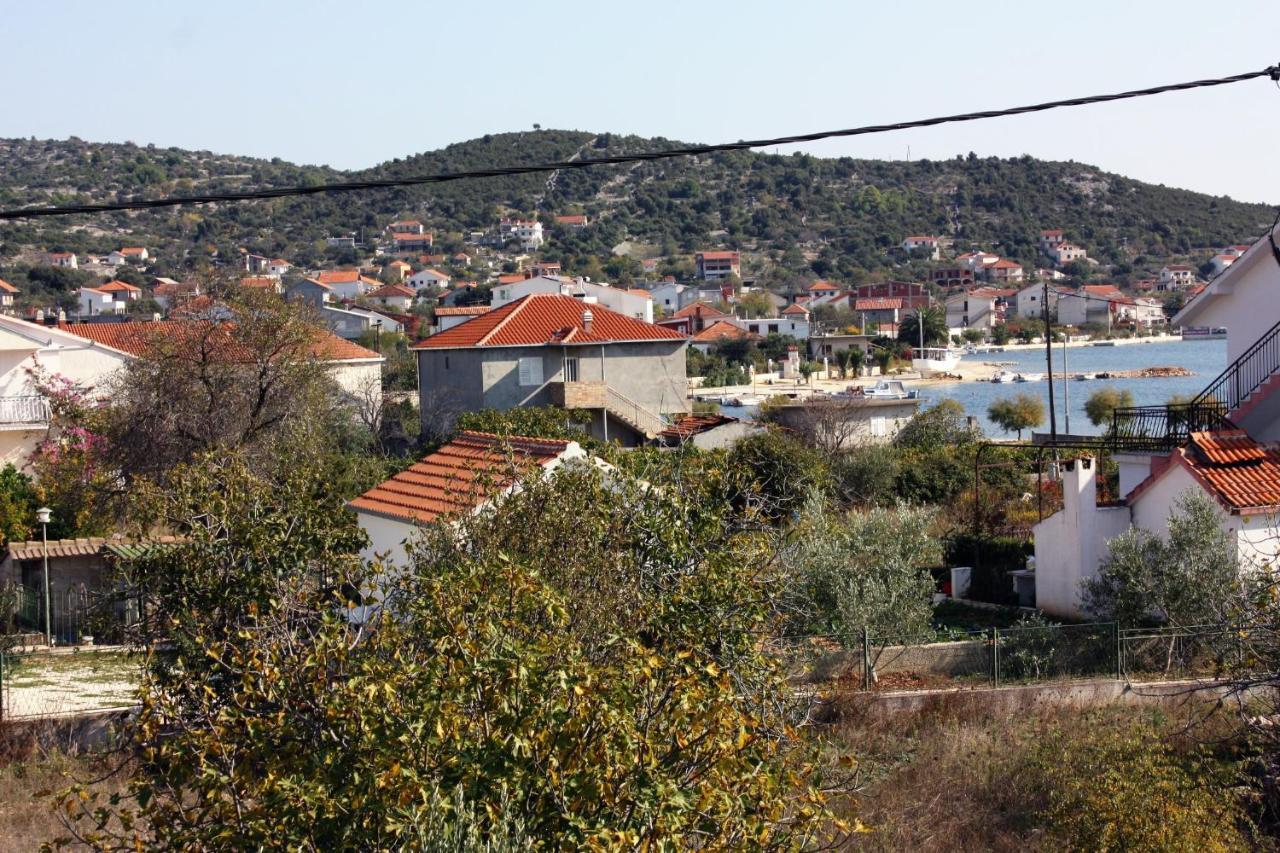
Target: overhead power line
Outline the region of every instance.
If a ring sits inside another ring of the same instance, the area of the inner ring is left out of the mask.
[[[246,201],[443,183],[461,180],[522,175],[653,161],[690,156],[883,133],[892,131],[990,119],[1151,96],[1166,93],[1227,85],[1264,77],[1280,82],[1280,64],[1262,69],[1230,76],[1163,85],[1117,93],[1088,96],[1002,109],[964,113],[893,123],[737,142],[690,146],[649,152],[519,166],[511,166],[401,178],[342,182],[309,186],[294,186],[246,191],[157,198],[98,204],[34,207],[0,211],[0,221],[81,214],[125,211],[224,202]]]

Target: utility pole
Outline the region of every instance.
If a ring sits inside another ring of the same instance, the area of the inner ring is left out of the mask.
[[[1067,337],[1064,333],[1063,350],[1064,359],[1063,378],[1064,386],[1063,390],[1064,406],[1064,429],[1067,435],[1070,435],[1070,422],[1069,383],[1070,375],[1068,367],[1068,344]]]
[[[1055,404],[1053,384],[1052,361],[1052,337],[1048,302],[1049,298],[1049,285],[1047,276],[1043,282],[1042,311],[1046,351],[1047,367],[1046,377],[1048,385],[1049,420],[1050,424],[1051,441],[1055,446],[1057,437]]]

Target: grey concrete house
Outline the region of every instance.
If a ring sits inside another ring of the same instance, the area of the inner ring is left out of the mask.
[[[549,405],[592,411],[591,433],[598,437],[632,446],[654,438],[669,424],[669,416],[687,412],[686,336],[574,297],[534,293],[430,337],[414,346],[418,360],[420,401],[424,427],[434,427],[441,413]]]

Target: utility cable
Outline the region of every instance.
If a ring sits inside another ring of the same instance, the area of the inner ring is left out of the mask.
[[[144,199],[110,203],[13,209],[0,211],[0,221],[81,214],[140,210],[198,204],[245,201],[434,184],[471,179],[512,176],[662,160],[690,156],[883,133],[892,131],[998,118],[1072,107],[1152,96],[1165,93],[1228,85],[1264,77],[1280,82],[1280,64],[1231,76],[1169,84],[1122,92],[1050,101],[1017,107],[956,114],[901,122],[786,136],[776,138],[691,146],[648,152],[520,166],[511,166],[401,178],[340,182],[310,186],[294,186],[247,191]]]

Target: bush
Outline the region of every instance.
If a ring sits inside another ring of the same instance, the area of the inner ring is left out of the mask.
[[[969,597],[973,600],[999,604],[1017,604],[1009,572],[1026,568],[1026,558],[1034,554],[1033,544],[1025,540],[1009,537],[993,537],[957,532],[944,539],[944,558],[948,566],[972,566],[972,571]]]

